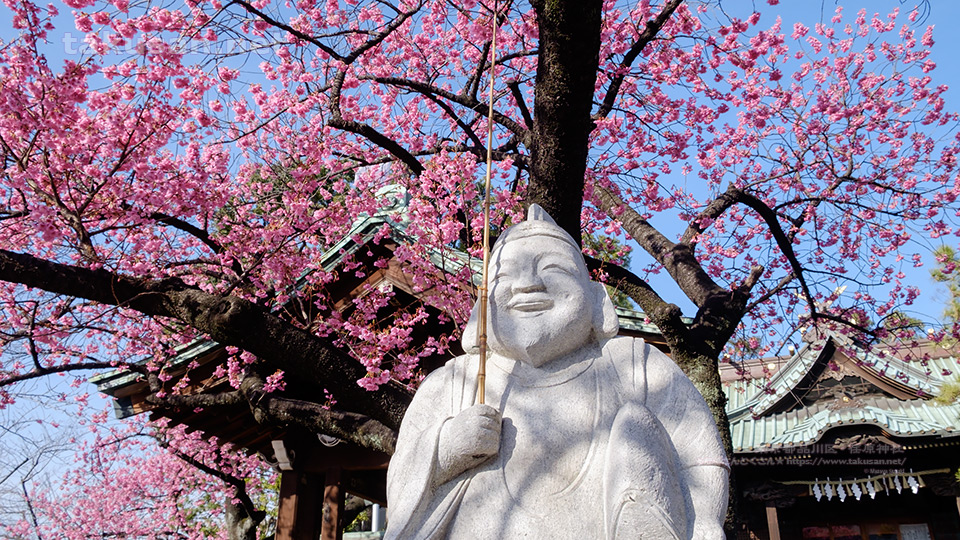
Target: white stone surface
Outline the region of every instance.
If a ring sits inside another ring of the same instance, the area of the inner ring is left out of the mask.
[[[713,419],[700,394],[667,356],[637,338],[615,337],[619,322],[603,285],[591,282],[577,245],[535,204],[524,222],[505,231],[492,253],[491,266],[486,405],[476,404],[478,355],[474,353],[478,322],[473,317],[464,332],[465,355],[452,360],[424,380],[404,418],[388,474],[388,508],[387,539],[502,539],[527,538],[720,539],[727,500],[728,466]]]

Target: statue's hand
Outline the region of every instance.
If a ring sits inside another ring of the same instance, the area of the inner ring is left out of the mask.
[[[467,408],[445,423],[441,430],[439,439],[437,484],[442,484],[463,472],[479,465],[497,453],[499,448],[502,417],[498,410],[488,405],[482,404]]]

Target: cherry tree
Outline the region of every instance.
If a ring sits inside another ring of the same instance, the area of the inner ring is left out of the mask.
[[[94,530],[100,537],[177,538],[256,538],[258,524],[270,525],[265,510],[274,506],[273,496],[277,475],[256,456],[246,456],[221,445],[214,439],[204,440],[199,432],[186,433],[182,426],[151,425],[140,420],[120,424],[107,422],[108,410],[94,414],[85,422],[89,436],[71,437],[76,453],[75,463],[54,485],[25,483],[18,499],[22,509],[17,516],[9,515],[0,529],[0,536],[7,538],[88,538]]]
[[[492,130],[494,222],[498,228],[522,216],[523,203],[539,202],[577,239],[584,233],[625,239],[623,254],[633,249],[633,267],[593,260],[597,275],[632,298],[664,335],[674,358],[703,393],[723,429],[726,422],[716,365],[734,334],[759,354],[779,345],[800,325],[823,324],[878,338],[898,329],[882,321],[915,301],[919,291],[905,281],[904,267],[922,264],[924,240],[953,234],[958,204],[956,116],[946,108],[929,56],[934,39],[912,11],[837,13],[811,27],[781,19],[762,27],[760,14],[730,17],[717,5],[693,2],[416,0],[296,2],[193,0],[183,3],[67,0],[72,17],[28,0],[4,0],[19,36],[0,47],[0,146],[4,167],[0,183],[1,402],[16,400],[16,383],[45,375],[122,368],[136,371],[152,384],[151,404],[160,407],[250,406],[259,422],[297,422],[304,428],[389,452],[424,356],[444,352],[455,335],[414,344],[411,331],[435,312],[460,323],[471,306],[471,271],[441,272],[428,258],[440,250],[463,250],[477,257],[481,229],[477,185]],[[346,315],[332,308],[323,291],[338,275],[321,264],[321,256],[347,233],[356,218],[388,205],[399,188],[407,201],[405,234],[417,240],[394,251],[425,295],[422,306],[382,326],[377,312],[390,301],[390,291],[369,291]],[[230,392],[188,396],[164,389],[165,368],[179,344],[208,337],[230,348],[222,373],[234,384]],[[83,53],[55,63],[49,53],[66,17],[83,36]],[[687,321],[676,301],[650,284],[657,273],[666,275],[696,308]],[[482,88],[494,78],[492,123],[488,123]],[[283,389],[290,380],[312,390],[313,399]],[[839,286],[848,286],[851,302],[834,302]]]

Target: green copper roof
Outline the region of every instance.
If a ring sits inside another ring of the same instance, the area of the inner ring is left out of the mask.
[[[916,437],[936,435],[943,437],[960,436],[960,405],[938,405],[922,399],[904,401],[891,398],[867,398],[849,407],[832,409],[823,404],[758,418],[747,417],[731,423],[731,434],[734,451],[738,453],[757,452],[773,448],[796,447],[807,446],[818,442],[825,432],[836,427],[853,425],[878,426],[891,435],[899,437]]]
[[[842,426],[877,426],[894,437],[960,436],[960,404],[939,405],[925,398],[938,394],[941,386],[957,367],[957,359],[951,356],[931,359],[924,362],[903,360],[891,354],[877,355],[835,336],[828,336],[813,343],[808,343],[789,358],[776,360],[773,367],[778,368],[769,378],[745,377],[728,382],[724,388],[728,398],[727,409],[731,424],[731,432],[734,451],[740,453],[757,452],[774,448],[802,447],[817,443],[828,430]],[[818,402],[806,407],[798,407],[782,412],[792,401],[795,405],[803,391],[801,381],[811,384],[810,371],[817,365],[831,360],[838,351],[837,342],[843,343],[842,354],[853,361],[861,372],[877,380],[889,382],[916,395],[916,399],[901,399],[873,395]]]

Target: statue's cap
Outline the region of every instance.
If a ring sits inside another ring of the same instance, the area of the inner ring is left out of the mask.
[[[526,220],[507,228],[500,236],[496,243],[496,249],[511,241],[533,236],[545,236],[564,241],[579,253],[581,249],[577,242],[563,229],[553,219],[540,205],[534,203],[529,206]]]

